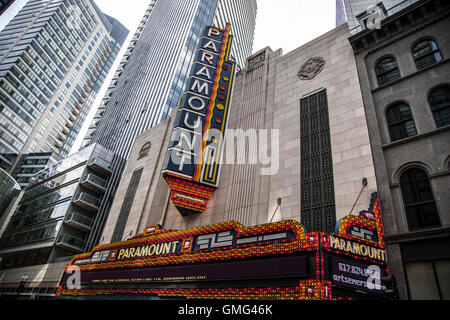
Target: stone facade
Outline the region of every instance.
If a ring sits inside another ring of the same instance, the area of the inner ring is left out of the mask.
[[[434,283],[434,276],[430,275],[433,279],[429,281],[424,278],[428,271],[420,274],[412,269],[418,261],[424,261],[431,266],[431,261],[444,261],[448,267],[450,257],[448,253],[450,218],[450,169],[449,165],[450,153],[450,126],[437,127],[428,99],[433,89],[450,83],[450,37],[448,30],[450,23],[450,9],[447,1],[436,1],[431,0],[419,2],[383,20],[381,30],[365,31],[353,36],[350,40],[355,52],[364,100],[374,160],[387,244],[390,271],[396,276],[401,299],[435,299],[439,296],[426,291],[425,287],[419,290],[413,287],[421,281]],[[439,215],[440,227],[411,228],[408,224],[405,201],[402,192],[401,177],[405,171],[412,168],[423,170],[428,176]],[[409,137],[395,141],[391,137],[387,119],[387,113],[390,107],[400,102],[409,106],[417,133]],[[420,70],[416,65],[412,49],[423,40],[433,40],[438,45],[442,60]],[[398,79],[383,85],[379,85],[376,72],[376,65],[386,57],[395,57],[400,73]],[[448,297],[448,281],[447,288],[441,286],[441,298]],[[422,279],[408,277],[408,269]]]
[[[348,25],[343,25],[285,55],[279,50],[274,52],[268,47],[247,58],[247,68],[237,74],[229,117],[228,131],[240,129],[246,134],[248,129],[267,130],[268,151],[267,156],[272,159],[272,163],[238,164],[244,155],[237,155],[235,164],[222,165],[219,187],[208,204],[208,209],[200,215],[183,218],[170,201],[168,187],[160,174],[174,120],[168,120],[140,135],[137,139],[125,171],[104,230],[102,243],[111,242],[119,219],[123,231],[122,240],[142,232],[147,225],[160,224],[167,229],[183,229],[234,220],[248,226],[286,219],[301,220],[301,154],[300,99],[326,88],[328,101],[335,197],[336,220],[348,215],[354,206],[353,214],[366,210],[372,194],[377,188],[362,97],[353,52],[348,40]],[[144,168],[127,220],[119,218],[133,173],[140,168]],[[324,62],[323,69],[310,80],[303,80],[297,75],[308,60],[319,56]],[[151,150],[147,156],[139,159],[139,153],[146,142],[151,142]],[[368,184],[355,204],[362,187],[362,178],[368,178]],[[258,159],[253,145],[248,145],[248,159],[253,155]],[[262,175],[262,169],[278,169],[274,175]],[[275,134],[279,135],[279,143],[270,143]],[[279,197],[282,205],[277,208]]]

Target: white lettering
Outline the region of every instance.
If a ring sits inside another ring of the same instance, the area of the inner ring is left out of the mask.
[[[183,143],[183,139],[189,148],[189,151],[193,151],[194,149],[195,142],[197,138],[196,135],[193,135],[193,139],[191,140],[189,136],[186,132],[181,132],[179,140],[179,142],[178,146],[181,147],[182,147]]]
[[[201,98],[196,96],[193,96],[189,98],[188,103],[189,107],[196,111],[200,111],[204,109],[206,107],[206,103],[205,103],[204,99]],[[195,106],[194,103],[195,101],[199,101],[200,102],[200,106]]]
[[[203,66],[196,74],[196,76],[203,76],[207,78],[208,80],[212,80],[209,70],[206,66]]]
[[[203,48],[207,49],[211,49],[215,52],[217,52],[218,51],[214,41],[210,40]]]
[[[179,171],[182,171],[184,166],[185,162],[186,159],[190,159],[191,157],[191,155],[183,152],[177,152],[176,155],[181,158],[180,160]],[[175,160],[174,163],[176,163]]]
[[[205,61],[206,60],[209,64],[213,66],[213,61],[214,55],[211,53],[204,51],[203,51],[201,59],[201,62],[204,63]]]
[[[202,93],[204,90],[204,93],[207,97],[209,94],[209,92],[208,83],[206,82],[201,83],[200,80],[196,79],[192,85],[191,90],[193,90],[193,91],[197,88],[198,93]]]
[[[189,113],[186,113],[185,120],[184,118],[184,123],[186,126],[187,127],[193,130],[194,130],[200,127],[202,123],[201,118],[202,117],[198,116],[197,120],[194,125],[192,125],[188,123],[189,117]]]
[[[208,36],[210,37],[214,35],[217,36],[221,35],[220,34],[220,31],[216,29],[212,28],[209,28]]]

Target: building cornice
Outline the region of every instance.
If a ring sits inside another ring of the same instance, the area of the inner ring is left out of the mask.
[[[414,241],[429,240],[439,238],[444,238],[450,236],[450,227],[444,227],[440,228],[437,228],[425,230],[400,233],[389,235],[385,235],[385,238],[387,245],[392,244],[397,244]]]
[[[367,54],[371,54],[380,50],[392,44],[434,24],[450,16],[449,4],[448,1],[443,1],[436,0],[435,2],[440,3],[444,10],[440,10],[438,6],[435,12],[440,12],[440,14],[434,15],[431,13],[427,12],[427,15],[420,24],[416,23],[417,18],[412,16],[414,13],[433,1],[434,0],[428,0],[430,1],[419,2],[385,19],[381,24],[381,29],[369,30],[371,29],[366,29],[355,35],[349,38],[351,44],[356,55],[367,50]],[[405,24],[400,23],[405,20],[409,20],[409,23]]]

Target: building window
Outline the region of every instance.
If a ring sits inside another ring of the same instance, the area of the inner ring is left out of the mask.
[[[417,135],[417,131],[411,111],[410,107],[405,104],[401,103],[393,106],[389,108],[386,114],[386,117],[391,140],[393,142]]]
[[[400,71],[398,67],[396,59],[393,57],[389,57],[382,60],[377,64],[376,68],[376,72],[378,80],[379,85],[383,85],[398,79],[400,78]]]
[[[450,274],[448,271],[450,267],[450,260],[436,260],[438,261],[408,262],[405,266],[407,279],[410,298],[412,300],[450,300]]]
[[[447,85],[436,89],[431,92],[429,99],[429,103],[434,116],[435,121],[438,128],[445,126],[450,125],[450,86]]]
[[[400,179],[401,188],[409,229],[412,231],[425,228],[438,227],[441,225],[437,208],[434,196],[428,176],[424,170],[413,168],[403,173]]]
[[[417,68],[420,70],[436,63],[442,61],[442,56],[437,45],[433,40],[427,40],[420,43],[414,47],[413,51],[413,55]]]

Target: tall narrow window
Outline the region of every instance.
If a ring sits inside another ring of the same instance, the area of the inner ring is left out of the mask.
[[[413,136],[417,135],[417,132],[413,117],[409,106],[405,104],[401,103],[393,106],[389,108],[386,114],[386,117],[391,140],[392,142],[404,139]]]
[[[383,85],[398,79],[400,78],[400,71],[398,67],[396,59],[393,57],[389,57],[382,60],[377,64],[376,68],[376,72],[378,80],[379,85]]]
[[[309,232],[314,232],[319,231],[332,233],[335,227],[336,221],[335,199],[334,192],[334,181],[331,149],[327,94],[326,89],[301,100],[301,217],[302,223]]]
[[[450,125],[450,86],[446,86],[440,87],[436,89],[430,94],[429,101],[430,106],[433,113],[436,124],[438,128],[445,126]]]
[[[400,181],[404,204],[409,228],[411,231],[425,228],[438,227],[441,225],[439,216],[434,196],[428,176],[422,169],[413,168],[402,174]]]
[[[436,63],[442,61],[442,56],[437,45],[433,40],[427,40],[420,43],[414,47],[413,51],[413,55],[417,68],[420,70]]]

